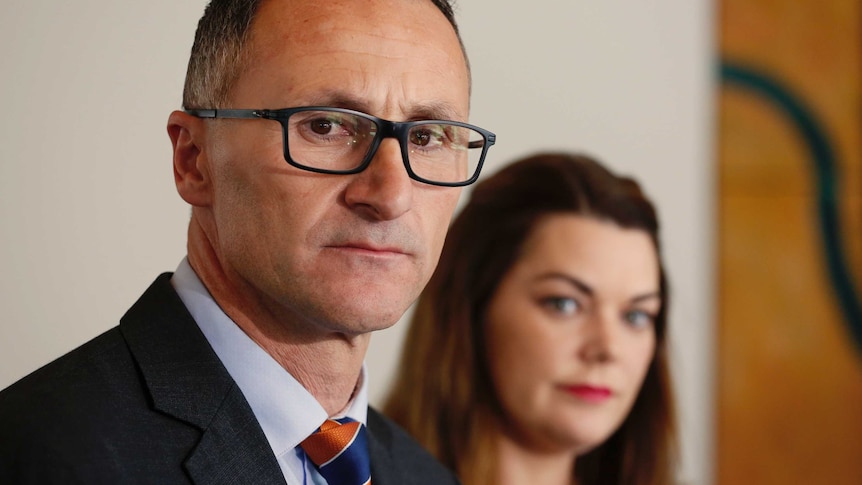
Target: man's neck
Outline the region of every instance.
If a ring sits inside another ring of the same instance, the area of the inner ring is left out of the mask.
[[[210,246],[190,234],[189,263],[214,300],[230,319],[313,395],[330,416],[336,415],[345,409],[355,392],[371,334],[350,335],[310,331],[311,325],[302,325],[300,317],[258,301],[249,301],[244,295],[254,294],[226,276]],[[189,233],[196,231],[193,222]]]
[[[330,416],[342,415],[358,389],[362,365],[369,340],[369,334],[356,338],[362,341],[347,345],[339,340],[310,344],[294,345],[281,343],[270,345],[269,348],[257,342],[265,350],[284,368],[313,395]]]

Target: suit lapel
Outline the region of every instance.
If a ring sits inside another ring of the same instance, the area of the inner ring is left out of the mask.
[[[186,459],[185,466],[194,483],[220,484],[227,483],[285,484],[283,475],[268,443],[246,400],[210,346],[170,284],[170,273],[165,273],[158,278],[121,320],[120,328],[136,361],[152,398],[154,408],[200,429],[202,433],[199,443]]]
[[[235,386],[228,393],[222,405],[210,425],[205,431],[197,447],[185,462],[186,469],[196,484],[235,484],[239,483],[260,484],[285,484],[284,477],[271,449],[239,388]]]
[[[393,457],[392,452],[396,445],[390,429],[376,410],[369,406],[367,415],[368,437],[368,443],[372,481],[373,485],[409,485],[416,482],[409,473],[405,474],[403,468],[404,464],[399,462]]]
[[[388,450],[369,427],[368,439],[369,457],[370,456],[372,485],[405,485],[409,483],[400,473],[400,469],[394,461]]]

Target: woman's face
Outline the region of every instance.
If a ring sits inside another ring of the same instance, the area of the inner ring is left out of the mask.
[[[659,268],[655,247],[646,231],[622,228],[614,223],[575,215],[552,215],[540,222],[526,241],[520,258],[504,276],[486,311],[485,331],[490,374],[503,412],[504,433],[519,444],[540,450],[585,452],[600,444],[619,427],[630,410],[642,384],[655,350],[654,320],[660,309]]]

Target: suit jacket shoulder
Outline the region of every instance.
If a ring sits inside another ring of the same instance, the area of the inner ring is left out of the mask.
[[[123,317],[119,325],[0,392],[0,483],[284,483],[280,468],[248,404],[170,285],[170,273],[162,274]]]
[[[0,484],[114,484],[118,483],[187,484],[285,484],[283,474],[252,410],[170,284],[170,273],[161,275],[122,318],[119,325],[47,365],[0,392]],[[369,447],[374,485],[456,485],[455,478],[394,423],[369,408]]]
[[[367,421],[369,433],[369,450],[371,458],[372,482],[377,485],[454,485],[459,483],[453,474],[423,448],[399,426],[369,406]]]

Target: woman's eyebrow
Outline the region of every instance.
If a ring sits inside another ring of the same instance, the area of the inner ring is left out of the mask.
[[[574,276],[558,272],[549,272],[538,275],[535,279],[538,281],[557,279],[563,280],[575,287],[582,292],[591,297],[594,293],[593,288],[586,283]]]
[[[541,274],[536,277],[536,281],[549,280],[563,280],[575,287],[586,295],[590,296],[594,296],[594,289],[585,282],[574,276],[558,272],[549,272]],[[631,303],[639,303],[654,299],[660,299],[661,295],[660,291],[653,291],[634,296],[628,301]]]
[[[632,303],[639,303],[647,300],[656,299],[660,299],[661,295],[659,291],[655,291],[653,292],[645,293],[631,298],[630,301]]]

